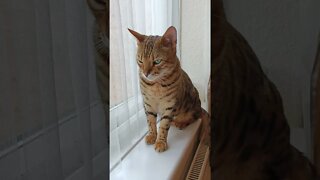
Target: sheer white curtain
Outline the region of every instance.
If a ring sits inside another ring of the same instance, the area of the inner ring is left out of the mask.
[[[4,0],[0,2],[0,180],[48,180],[73,179],[77,180],[104,179],[108,178],[107,167],[107,143],[104,114],[96,86],[96,77],[94,61],[94,49],[92,39],[93,18],[85,0],[33,0],[29,1]]]
[[[147,131],[146,117],[143,108],[141,95],[139,87],[138,68],[135,58],[136,50],[136,41],[128,31],[127,27],[140,33],[150,35],[162,35],[169,26],[174,25],[177,29],[179,35],[179,1],[177,0],[111,0],[110,3],[110,170],[119,163],[124,156],[142,137]]]

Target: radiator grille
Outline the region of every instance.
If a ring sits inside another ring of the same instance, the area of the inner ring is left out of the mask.
[[[198,147],[193,160],[187,176],[186,180],[202,180],[208,163],[209,153],[209,148],[207,145],[200,143]]]

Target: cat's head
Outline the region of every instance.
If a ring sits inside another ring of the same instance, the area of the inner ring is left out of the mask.
[[[138,65],[140,69],[141,76],[149,81],[155,81],[159,80],[163,77],[170,74],[179,63],[178,59],[176,57],[177,32],[175,28],[171,25],[162,36],[149,36],[143,35],[130,29],[128,29],[131,34],[136,38],[138,47],[137,49],[136,60]]]

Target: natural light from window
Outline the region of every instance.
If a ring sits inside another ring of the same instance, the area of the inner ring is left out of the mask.
[[[178,1],[170,0],[125,0],[121,1],[115,0],[111,0],[110,5],[110,169],[112,170],[121,160],[125,155],[143,136],[147,131],[147,127],[146,118],[143,107],[142,98],[140,94],[139,84],[138,69],[135,58],[136,50],[136,41],[128,32],[127,27],[143,34],[152,35],[162,35],[169,26],[174,25],[177,29],[179,34],[178,12],[179,10]]]

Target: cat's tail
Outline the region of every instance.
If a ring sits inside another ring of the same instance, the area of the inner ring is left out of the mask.
[[[219,17],[223,18],[224,19],[226,18],[224,9],[222,0],[213,0],[213,15]]]

